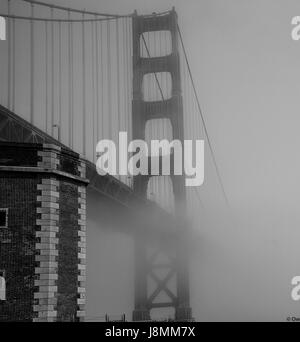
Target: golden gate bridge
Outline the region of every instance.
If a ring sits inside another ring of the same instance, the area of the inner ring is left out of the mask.
[[[87,199],[90,192],[99,194],[93,200],[112,203],[111,219],[116,211],[130,211],[135,218],[135,224],[119,225],[119,229],[135,238],[135,291],[133,320],[138,321],[150,320],[152,309],[174,308],[174,320],[187,321],[193,318],[190,304],[189,267],[187,248],[189,233],[188,215],[190,209],[201,204],[199,188],[185,189],[183,177],[174,175],[149,177],[141,176],[99,176],[96,171],[96,145],[99,140],[110,139],[117,141],[119,132],[127,132],[129,139],[142,139],[149,143],[154,139],[205,140],[211,159],[206,161],[213,164],[224,195],[227,199],[201,109],[175,9],[161,13],[142,15],[135,12],[128,14],[111,14],[75,9],[33,0],[7,0],[0,3],[0,16],[6,18],[7,28],[7,41],[1,42],[0,59],[1,88],[0,95],[0,138],[2,142],[45,143],[56,145],[81,154],[87,164],[87,177],[89,181]],[[159,261],[160,254],[164,254],[163,261]]]

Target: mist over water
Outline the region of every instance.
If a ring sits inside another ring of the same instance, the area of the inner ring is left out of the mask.
[[[132,313],[134,302],[134,248],[133,239],[127,234],[121,232],[121,228],[99,220],[99,215],[101,218],[101,211],[108,211],[99,202],[99,197],[94,193],[90,191],[88,195],[87,213],[88,217],[87,227],[88,231],[87,238],[87,262],[88,266],[87,289],[87,319],[96,320],[100,316],[107,314],[112,315],[120,315],[125,313],[127,318],[131,320]]]

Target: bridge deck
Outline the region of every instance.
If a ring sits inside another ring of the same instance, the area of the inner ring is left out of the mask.
[[[136,216],[141,216],[146,215],[154,220],[158,222],[161,230],[170,232],[170,227],[174,228],[175,223],[172,217],[152,201],[146,200],[137,196],[131,188],[117,179],[109,175],[101,176],[97,173],[95,164],[85,159],[87,167],[87,178],[89,181],[89,188],[93,189],[100,195],[120,206],[133,211]],[[70,151],[73,151],[68,147],[14,113],[9,110],[0,104],[0,141],[4,141],[24,143],[47,143],[59,146]],[[151,221],[151,229],[154,234],[155,227]],[[161,229],[164,227],[169,227],[168,229]],[[144,228],[148,230],[149,226]]]

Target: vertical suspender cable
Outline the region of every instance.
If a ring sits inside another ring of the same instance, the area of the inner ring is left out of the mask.
[[[127,112],[126,107],[126,87],[127,85],[125,71],[126,73],[126,56],[125,37],[125,28],[126,20],[124,17],[122,20],[122,46],[123,52],[122,51],[122,56],[123,80],[123,97],[122,102],[123,100],[123,107],[122,105],[123,111],[123,116],[122,114],[121,119],[123,118],[121,125],[122,126],[122,130],[125,131],[126,129],[126,116]]]
[[[11,109],[11,41],[10,36],[11,32],[10,27],[10,20],[8,17],[7,22],[7,31],[8,49],[8,61],[7,80],[8,88],[7,101],[7,105],[8,109]],[[10,0],[8,0],[7,4],[8,10],[8,15],[10,15],[11,11],[11,5]]]
[[[61,140],[62,122],[62,33],[61,22],[59,22],[59,115],[58,134],[58,138],[60,142]]]
[[[95,163],[95,156],[94,149],[96,145],[96,137],[97,131],[96,122],[95,103],[95,78],[98,76],[95,73],[97,69],[95,67],[95,23],[91,21],[91,33],[92,47],[91,51],[92,57],[92,118],[93,128],[92,136],[93,134],[92,147],[92,159]]]
[[[99,35],[98,37],[99,24],[100,23],[96,22],[95,34],[95,38],[96,56],[96,143],[98,142],[99,138]],[[97,146],[93,146],[94,149]],[[98,16],[95,16],[95,20],[97,17]]]
[[[82,112],[83,110],[82,117],[83,141],[83,155],[86,156],[86,83],[85,64],[85,60],[86,56],[85,51],[85,25],[84,20],[82,23]],[[83,12],[82,16],[83,21],[85,18],[85,14]]]
[[[158,37],[159,42],[159,46],[158,53],[159,51],[159,56],[163,56],[163,48],[164,44],[162,34],[163,33],[159,32],[159,39]],[[167,137],[167,127],[166,129],[164,122],[163,125],[163,138],[166,139]],[[157,99],[159,96],[159,88],[157,85],[156,89],[156,93]],[[161,111],[163,108],[163,102],[160,103]],[[162,87],[164,89],[167,89],[163,87],[165,86],[163,84]]]
[[[54,88],[55,90],[54,83],[54,23],[52,20],[51,25],[51,134],[53,137],[54,125],[54,110],[55,112],[54,103]],[[51,8],[51,18],[53,21],[53,8]]]
[[[13,24],[12,31],[12,52],[13,56],[12,61],[12,110],[14,113],[15,109],[15,100],[16,74],[15,69],[16,71],[16,24],[15,19],[12,19],[12,26]]]
[[[160,56],[165,55],[165,52],[167,48],[167,37],[165,33],[166,32],[161,32],[160,35],[160,37],[163,43],[160,51]],[[163,127],[164,140],[165,139],[167,139],[168,135],[168,129],[167,122],[169,121],[165,121]],[[165,71],[165,83],[163,87],[163,88],[165,91],[165,97],[168,93],[167,92],[168,87],[167,80],[167,74]],[[167,62],[165,62],[165,70],[167,69],[166,66]]]
[[[126,80],[127,84],[126,89],[126,101],[127,99],[126,106],[126,131],[127,129],[129,139],[132,139],[132,128],[131,124],[132,120],[132,111],[130,110],[132,105],[132,98],[133,94],[131,90],[132,90],[132,73],[131,71],[133,67],[132,60],[132,52],[131,52],[133,47],[132,38],[132,33],[130,27],[132,24],[132,20],[134,19],[130,18],[132,19],[126,19],[125,24],[125,37],[126,59]],[[129,177],[128,179],[128,183],[131,188],[133,185],[133,177]]]
[[[125,95],[125,106],[126,110],[125,115],[125,131],[126,129],[128,135],[129,131],[129,121],[130,123],[129,117],[131,114],[129,110],[129,102],[131,99],[131,94],[129,94],[129,87],[128,83],[130,82],[129,80],[130,78],[128,74],[129,72],[129,63],[131,63],[131,61],[128,55],[129,55],[129,45],[128,34],[129,36],[128,29],[128,22],[125,18],[124,27],[124,34],[125,54],[125,78],[125,90],[126,88]]]
[[[30,121],[33,125],[34,121],[34,54],[34,23],[31,19],[30,24]],[[35,5],[31,4],[31,15],[33,19],[34,16],[34,6]]]
[[[48,128],[49,130],[48,123],[48,23],[49,22],[45,21],[45,118],[46,122],[45,123],[46,131],[48,134]]]
[[[69,22],[68,31],[68,65],[69,69],[68,74],[68,89],[69,87],[68,97],[69,103],[68,107],[69,111],[68,122],[69,128],[69,145],[72,149],[73,147],[73,26],[72,22]],[[71,18],[71,14],[69,10],[68,12],[68,17],[69,21]]]
[[[120,130],[120,89],[120,60],[119,41],[119,20],[117,17],[116,22],[116,45],[117,63],[117,107],[118,121],[117,125],[118,129],[119,132]]]
[[[107,74],[108,78],[108,126],[109,138],[112,137],[112,110],[111,105],[112,107],[111,98],[111,57],[110,30],[110,21],[108,21],[107,24],[107,51],[108,75]]]
[[[133,46],[133,31],[132,33],[133,28],[132,23],[132,19],[130,20],[128,20],[129,33],[129,62],[130,60],[129,67],[129,96],[130,100],[132,98],[133,90],[133,85],[131,79],[132,81],[133,73],[133,66],[132,62]],[[133,102],[129,101],[129,109],[128,107],[129,115],[129,131],[131,138],[132,136],[132,103]]]
[[[166,207],[169,212],[173,212],[171,210],[171,198],[172,198],[171,194],[171,190],[169,184],[169,178],[168,176],[164,176],[165,188],[165,197]],[[161,53],[161,55],[165,55],[165,53],[167,50],[167,36],[165,31],[160,33],[160,35],[162,39],[164,48],[162,48]],[[168,84],[167,73],[168,72],[164,72],[163,76],[165,81],[163,87],[162,87],[165,92],[165,97],[169,97]],[[164,120],[163,125],[163,131],[164,139],[168,139],[168,131],[167,120]],[[165,61],[165,71],[167,70],[167,61]]]
[[[127,68],[126,75],[127,79],[126,96],[127,103],[126,104],[126,125],[129,139],[131,140],[133,138],[132,115],[132,110],[133,88],[133,81],[132,83],[133,75],[133,34],[132,30],[133,24],[133,19],[126,18],[125,25],[126,23],[126,34],[125,34],[127,42],[126,45],[126,52]],[[127,180],[129,186],[133,188],[133,177],[129,177]]]
[[[100,50],[101,68],[100,66],[101,72],[101,137],[103,140],[105,131],[104,126],[104,62],[103,43],[104,39],[103,38],[104,34],[103,25],[104,24],[100,23]]]
[[[127,58],[127,69],[126,73],[127,77],[127,101],[128,99],[127,106],[127,118],[128,122],[127,124],[128,130],[128,134],[132,140],[133,135],[132,128],[132,110],[133,86],[132,80],[133,74],[133,65],[132,63],[133,57],[132,53],[133,49],[133,39],[132,35],[131,28],[133,24],[132,19],[128,20],[126,20],[126,26],[127,48],[126,54]],[[133,177],[131,177],[130,179],[132,186],[133,184]]]

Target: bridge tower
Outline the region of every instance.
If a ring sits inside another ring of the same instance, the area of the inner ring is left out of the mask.
[[[145,140],[147,121],[154,119],[168,119],[171,123],[173,134],[173,139],[183,141],[184,137],[182,93],[180,71],[180,62],[178,46],[177,14],[174,9],[172,11],[162,15],[139,16],[135,13],[133,20],[133,104],[132,108],[133,128],[133,139],[140,139]],[[150,310],[156,308],[175,307],[175,320],[180,321],[186,321],[192,319],[192,311],[190,307],[188,261],[186,253],[186,247],[187,225],[185,220],[186,212],[186,197],[185,180],[183,176],[171,175],[174,197],[175,214],[178,219],[178,225],[174,228],[175,242],[172,246],[174,255],[169,257],[166,274],[163,279],[154,276],[157,265],[153,264],[154,257],[147,254],[147,242],[143,236],[136,236],[135,247],[135,305],[133,316],[134,321],[150,320]],[[167,99],[163,98],[159,101],[146,101],[142,91],[144,77],[148,74],[153,74],[157,82],[157,73],[169,73],[172,81],[172,90],[171,97]],[[144,33],[167,31],[171,34],[172,49],[170,54],[163,56],[151,57],[148,50],[148,57],[142,56],[141,49],[144,38]],[[141,197],[146,197],[148,184],[151,176],[134,176],[134,189]],[[154,302],[154,298],[163,290],[168,296],[171,301],[160,303]],[[176,278],[176,291],[168,289],[168,282],[174,274]],[[149,293],[148,283],[150,278],[154,277],[156,287],[153,293]]]

